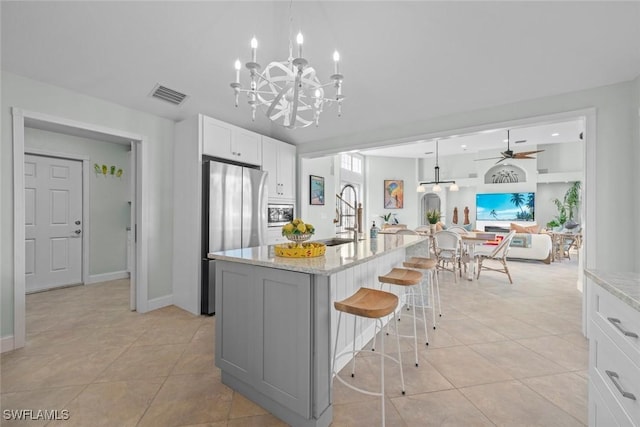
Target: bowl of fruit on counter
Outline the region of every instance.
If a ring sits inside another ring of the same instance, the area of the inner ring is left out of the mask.
[[[305,223],[302,219],[297,218],[282,227],[282,235],[293,243],[289,243],[279,244],[275,246],[275,252],[276,256],[301,258],[306,257],[315,257],[325,255],[326,247],[323,243],[313,242],[307,242],[316,231],[312,224]]]

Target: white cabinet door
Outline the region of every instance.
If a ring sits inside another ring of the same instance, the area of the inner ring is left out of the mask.
[[[269,198],[271,199],[280,197],[280,189],[277,176],[278,170],[277,162],[278,156],[277,147],[278,141],[263,136],[262,141],[262,148],[263,152],[262,157],[263,160],[262,165],[262,170],[268,172],[267,180],[269,192]]]
[[[262,165],[261,135],[239,128],[234,129],[232,134],[231,155],[238,161],[249,164]]]
[[[296,157],[296,147],[289,144],[281,143],[278,152],[278,181],[280,184],[280,189],[281,197],[287,199],[295,199]]]
[[[282,236],[281,228],[279,227],[273,227],[268,229],[267,234],[267,244],[270,245],[281,243],[286,243],[289,241],[285,238],[287,237]]]
[[[202,139],[203,143],[202,150],[203,154],[224,159],[232,160],[237,162],[255,165],[261,165],[262,161],[261,139],[261,135],[255,133],[205,116],[203,116],[202,125]]]
[[[203,154],[216,157],[231,159],[232,134],[232,128],[228,125],[217,122],[217,121],[207,117],[203,117],[202,126]]]
[[[267,137],[263,136],[262,140],[263,144],[263,169],[269,173],[269,199],[278,199],[295,200],[295,188],[296,165],[295,156],[296,150],[295,146]]]

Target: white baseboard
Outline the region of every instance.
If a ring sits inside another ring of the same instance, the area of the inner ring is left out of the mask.
[[[9,351],[14,350],[15,346],[14,345],[14,339],[13,335],[9,336],[0,338],[0,353],[8,352]]]
[[[169,306],[173,304],[173,295],[171,294],[172,295],[168,295],[161,297],[155,298],[148,301],[147,309],[150,311]]]
[[[125,279],[130,277],[128,271],[115,271],[117,272],[106,273],[100,274],[90,275],[87,282],[84,284],[92,284],[97,283],[114,280]]]

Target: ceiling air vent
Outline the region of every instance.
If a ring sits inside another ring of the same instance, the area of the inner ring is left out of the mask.
[[[526,138],[525,140],[519,140],[515,141],[515,144],[519,144],[527,142]]]
[[[165,101],[175,105],[181,105],[188,96],[182,93],[166,87],[159,84],[157,84],[152,91],[151,96]]]

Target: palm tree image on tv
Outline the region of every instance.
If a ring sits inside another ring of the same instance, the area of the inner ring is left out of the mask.
[[[482,221],[533,221],[535,218],[535,193],[531,192],[525,192],[521,193],[498,193],[476,194],[476,219]]]

